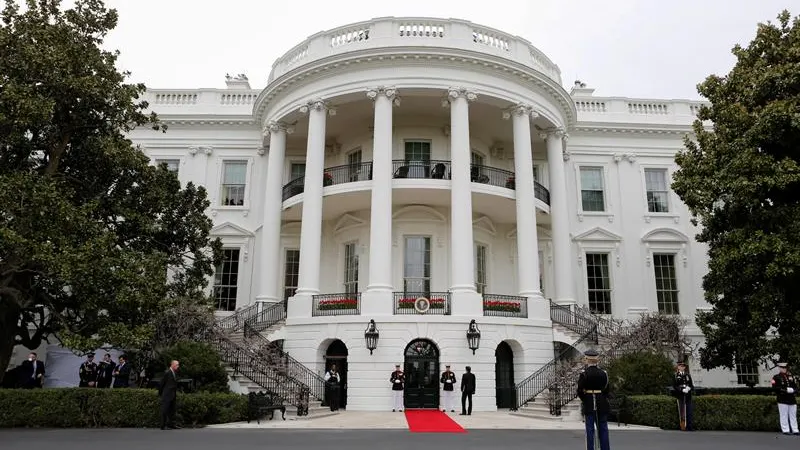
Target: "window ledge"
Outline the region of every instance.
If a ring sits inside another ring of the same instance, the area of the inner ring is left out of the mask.
[[[651,223],[653,218],[659,218],[672,219],[676,225],[680,222],[680,214],[674,213],[673,212],[659,213],[648,212],[643,216],[645,223]]]
[[[580,222],[583,222],[585,217],[606,217],[609,223],[613,223],[616,214],[606,211],[579,211],[577,215]]]
[[[210,208],[212,216],[216,216],[219,212],[233,212],[240,211],[244,217],[247,217],[249,213],[249,209],[250,209],[249,205],[235,206],[223,205],[219,205]]]

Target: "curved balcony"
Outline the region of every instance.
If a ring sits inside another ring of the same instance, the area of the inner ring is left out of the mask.
[[[420,161],[392,160],[392,177],[396,179],[412,179],[451,180],[451,166],[450,161],[442,160],[426,160]],[[362,181],[368,181],[372,179],[372,161],[331,167],[324,170],[323,180],[324,187]],[[515,190],[515,173],[507,170],[481,165],[472,165],[470,176],[473,183],[486,184],[492,186]],[[299,177],[288,182],[283,188],[283,202],[304,192],[304,177]],[[538,182],[534,182],[535,198],[550,206],[550,195],[548,190]]]

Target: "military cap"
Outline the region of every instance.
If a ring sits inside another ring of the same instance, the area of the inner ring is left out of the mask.
[[[677,363],[677,365],[682,366],[686,366],[686,362],[683,360],[678,360]]]
[[[87,355],[87,357],[94,357],[95,355],[95,353],[93,352],[89,352]]]
[[[788,363],[784,362],[780,362],[776,365],[780,368],[786,368],[788,367]]]
[[[448,368],[451,366],[448,364],[444,367]]]
[[[594,349],[590,349],[584,352],[584,356],[591,358],[595,358],[599,357],[599,353],[595,350]]]
[[[400,364],[395,364],[395,367],[400,367]]]

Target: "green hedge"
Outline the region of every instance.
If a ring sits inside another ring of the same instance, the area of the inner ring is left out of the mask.
[[[22,390],[16,389],[0,390],[0,428],[25,427],[66,428],[97,427],[127,428],[158,427],[160,422],[160,400],[155,389],[121,389],[61,388],[53,389]],[[246,420],[247,398],[239,394],[198,393],[194,394],[178,394],[177,422],[185,427],[194,427],[211,424],[224,423]]]
[[[693,428],[697,430],[740,431],[780,431],[776,398],[758,395],[705,395],[693,397]],[[663,395],[659,396],[632,396],[627,399],[629,423],[668,429],[679,429],[677,401],[674,397]]]

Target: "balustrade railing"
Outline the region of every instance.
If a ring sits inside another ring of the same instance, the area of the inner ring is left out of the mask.
[[[528,318],[527,297],[506,295],[488,294],[483,294],[483,315],[495,317],[507,317]]]
[[[262,303],[261,309],[245,320],[243,327],[246,336],[266,330],[286,318],[286,311],[287,305],[285,301],[274,303]]]
[[[360,315],[361,293],[339,293],[335,294],[331,294],[313,295],[312,316],[328,316],[351,315]]]
[[[556,304],[550,300],[550,313],[551,321],[564,327],[580,335],[582,335],[593,329],[596,331],[598,326],[598,319],[581,314],[567,306]],[[597,343],[596,338],[593,342]],[[597,337],[597,333],[595,333],[595,338]]]
[[[511,189],[515,189],[515,179],[514,172],[502,169],[481,165],[473,165],[471,167],[470,177],[472,182]]]
[[[232,314],[217,320],[215,325],[229,332],[242,330],[247,320],[257,315],[259,311],[259,303],[254,304],[236,311]]]
[[[450,161],[440,160],[422,160],[418,161],[412,160],[392,160],[392,173],[393,178],[404,179],[442,179],[447,180],[451,179],[451,165]]]
[[[401,315],[425,314],[429,315],[451,315],[451,297],[449,292],[394,292],[394,315]]]

